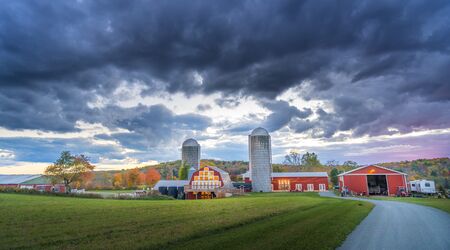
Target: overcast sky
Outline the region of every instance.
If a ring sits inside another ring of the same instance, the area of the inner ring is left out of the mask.
[[[248,160],[247,136],[254,127],[264,126],[272,134],[273,162],[282,162],[283,156],[291,150],[316,152],[323,163],[329,160],[354,160],[361,164],[435,157],[448,157],[450,153],[450,1],[445,1],[202,1],[109,1],[3,1],[0,7],[0,173],[36,173],[55,160],[63,149],[89,156],[99,169],[121,168],[179,159],[181,142],[188,138],[196,138],[202,146],[202,157],[229,160]]]

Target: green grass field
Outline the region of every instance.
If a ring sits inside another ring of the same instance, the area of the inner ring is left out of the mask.
[[[441,199],[429,197],[425,198],[404,197],[370,197],[373,199],[379,199],[397,201],[412,203],[428,206],[434,207],[435,208],[440,209],[448,213],[450,213],[450,199]]]
[[[240,249],[335,249],[370,211],[374,205],[364,202],[319,197],[317,194],[271,193],[269,194],[256,194],[235,198],[208,200],[192,200],[188,201],[178,200],[156,201],[88,199],[15,194],[0,194],[0,248],[93,249],[145,248],[150,249],[223,249],[227,248]]]

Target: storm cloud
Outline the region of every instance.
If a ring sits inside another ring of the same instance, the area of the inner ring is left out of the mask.
[[[450,3],[446,1],[346,1],[329,2],[315,1],[224,1],[211,3],[203,1],[8,1],[0,5],[0,127],[11,130],[35,130],[63,133],[80,131],[79,121],[101,124],[112,130],[125,130],[119,133],[95,136],[115,140],[125,146],[137,150],[149,150],[176,138],[195,135],[201,137],[208,128],[215,126],[226,133],[247,132],[254,126],[263,126],[272,132],[285,128],[296,134],[306,133],[313,138],[332,138],[342,131],[351,131],[353,137],[389,135],[393,133],[407,133],[418,130],[442,129],[450,127]],[[117,88],[134,84],[144,87],[136,95],[143,99],[169,94],[216,96],[215,102],[195,104],[196,112],[175,113],[163,103],[137,104],[132,107],[118,105]],[[250,116],[240,122],[216,122],[206,114],[216,107],[233,110],[243,106],[250,98],[268,113]],[[327,104],[323,106],[293,105],[296,99],[304,103],[315,101]],[[280,96],[289,91],[295,93],[291,100],[281,100]]]

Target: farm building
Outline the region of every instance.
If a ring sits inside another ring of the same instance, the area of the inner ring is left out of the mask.
[[[0,175],[0,187],[7,187],[27,189],[33,189],[38,191],[49,192],[65,192],[65,186],[62,184],[57,184],[53,185],[49,177],[41,175]]]
[[[407,174],[387,168],[375,165],[370,165],[361,167],[355,169],[338,175],[339,179],[339,187],[341,191],[346,188],[350,192],[355,194],[370,195],[387,195],[389,196],[396,195],[399,190],[405,190],[407,193]]]
[[[328,176],[327,172],[271,172],[271,179],[272,191],[297,191],[301,192],[306,191],[310,192],[317,191],[324,191],[328,190]],[[243,178],[246,183],[251,183],[250,176],[247,171],[247,173],[243,174]]]
[[[180,198],[193,199],[203,199],[220,198],[228,196],[240,191],[238,189],[234,188],[228,173],[216,167],[204,167],[189,174],[189,180],[161,180],[155,185],[154,190],[158,190],[162,194]],[[174,193],[178,192],[178,196]]]
[[[153,188],[153,190],[157,190],[163,195],[167,195],[171,196],[175,198],[184,198],[184,187],[189,184],[189,180],[161,180],[157,182]]]
[[[199,199],[222,198],[228,196],[230,196],[238,190],[234,188],[229,175],[227,172],[215,167],[208,166],[201,168],[193,173],[189,181],[189,184],[185,187],[186,199]]]

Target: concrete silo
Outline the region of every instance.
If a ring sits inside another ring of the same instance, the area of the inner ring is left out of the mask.
[[[272,192],[271,184],[272,164],[271,139],[269,133],[263,128],[260,127],[253,130],[249,137],[249,170],[252,184],[252,188],[253,192]]]
[[[199,169],[200,165],[200,160],[201,150],[200,146],[196,140],[191,138],[183,142],[182,147],[182,161],[189,166],[195,168],[196,170]]]

